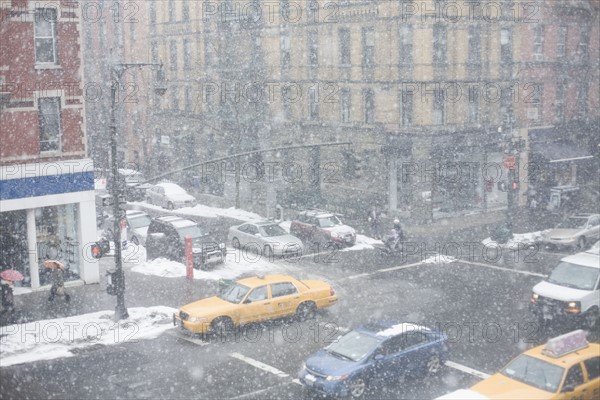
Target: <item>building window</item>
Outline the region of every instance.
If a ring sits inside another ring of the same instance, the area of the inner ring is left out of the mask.
[[[557,58],[564,58],[566,55],[566,47],[567,31],[567,27],[565,26],[560,26],[557,33],[557,43],[556,54]]]
[[[578,46],[578,53],[581,61],[586,61],[588,60],[589,52],[588,53],[589,41],[590,37],[589,36],[589,28],[582,26],[580,34],[580,40]]]
[[[170,22],[174,22],[176,19],[176,15],[175,0],[169,0],[168,5],[168,12],[169,20]]]
[[[188,71],[191,67],[192,62],[191,61],[191,43],[189,39],[184,39],[183,44],[183,53],[184,51],[183,57],[184,55],[183,62],[183,68]]]
[[[531,121],[542,121],[542,98],[543,86],[540,84],[533,84],[535,85],[530,85],[531,89],[527,88],[527,95],[526,102],[528,103],[527,108],[527,119]]]
[[[469,87],[468,106],[468,120],[470,124],[475,124],[480,122],[480,110],[479,91],[477,87]]]
[[[349,89],[342,89],[341,94],[341,122],[347,123],[350,122],[351,110],[351,93]]]
[[[56,31],[57,15],[56,9],[48,7],[49,8],[36,9],[35,16],[35,26],[34,30],[35,40],[35,49],[36,63],[47,63],[58,64],[57,49],[57,35]]]
[[[441,91],[436,90],[434,95],[433,106],[432,125],[443,125],[445,122],[445,105],[444,98]]]
[[[468,29],[468,62],[469,68],[473,69],[477,69],[481,67],[481,31],[480,26],[476,25],[471,25]]]
[[[312,68],[318,65],[318,35],[317,31],[308,31],[308,46],[309,64]]]
[[[290,36],[288,31],[286,31],[280,36],[281,56],[281,65],[282,69],[289,69],[291,63],[290,40]]]
[[[177,111],[179,111],[179,95],[178,91],[179,91],[178,87],[175,86],[171,88],[170,87],[169,91],[171,94],[172,110]]]
[[[170,43],[169,60],[170,66],[170,70],[173,71],[177,71],[177,42],[173,39]]]
[[[501,56],[501,63],[504,65],[510,65],[512,62],[512,33],[511,29],[505,28],[500,31]]]
[[[583,80],[580,85],[578,93],[577,104],[577,111],[580,116],[583,116],[587,114],[588,108],[589,86],[589,81]]]
[[[150,43],[151,51],[151,56],[153,64],[158,62],[158,45],[156,40],[152,40]]]
[[[446,26],[439,24],[433,26],[433,62],[434,66],[442,67],[447,64],[447,30]]]
[[[318,91],[319,90],[312,87],[310,88],[309,89],[309,119],[314,120],[318,119],[319,115],[318,96]]]
[[[157,21],[157,15],[156,4],[156,0],[151,0],[150,3],[150,12],[149,10],[150,16],[150,22],[152,25],[156,23]]]
[[[413,91],[402,91],[401,96],[401,106],[400,108],[401,112],[401,116],[400,120],[401,122],[401,126],[407,127],[412,125],[413,113]]]
[[[537,25],[534,29],[533,57],[534,61],[543,61],[544,31],[544,25]]]
[[[399,48],[400,56],[400,65],[403,67],[412,67],[413,63],[413,30],[412,26],[402,25],[400,28],[400,50]]]
[[[40,152],[53,152],[60,151],[61,132],[60,119],[60,97],[53,97],[49,98],[38,98],[39,114],[40,136]]]
[[[560,121],[564,121],[565,101],[565,93],[566,81],[561,79],[557,83],[556,91],[555,110],[556,119]]]
[[[339,28],[339,36],[340,46],[339,44],[340,52],[340,66],[347,67],[351,65],[351,36],[349,28]]]
[[[185,91],[185,111],[188,112],[192,112],[193,110],[193,91],[191,86],[186,86]]]
[[[188,0],[182,0],[182,20],[185,21],[189,21],[190,17],[190,13],[189,4]]]
[[[374,120],[375,105],[374,102],[374,94],[372,90],[368,89],[363,91],[363,95],[364,117],[364,122],[367,124],[373,124]]]
[[[362,56],[363,76],[366,79],[372,79],[375,61],[375,33],[373,27],[366,27],[362,29],[362,36],[363,52]]]

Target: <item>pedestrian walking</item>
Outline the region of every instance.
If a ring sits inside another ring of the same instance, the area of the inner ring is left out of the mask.
[[[70,295],[66,292],[64,284],[64,271],[65,267],[61,262],[54,260],[46,260],[44,263],[45,267],[50,269],[51,271],[50,279],[52,283],[50,294],[48,301],[52,302],[56,296],[64,297],[66,302],[69,303],[70,301]]]
[[[3,279],[0,280],[1,292],[1,302],[3,307],[1,320],[3,321],[8,316],[14,314],[14,295],[13,290],[14,286],[12,281],[7,281]]]
[[[373,237],[379,240],[383,239],[382,238],[381,229],[381,213],[378,211],[376,206],[373,206],[371,211],[368,214],[367,220],[370,225],[371,233]]]

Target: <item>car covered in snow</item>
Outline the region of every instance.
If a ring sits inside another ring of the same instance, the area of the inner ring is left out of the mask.
[[[569,217],[561,222],[554,228],[546,232],[543,236],[542,241],[547,245],[558,247],[576,247],[583,250],[590,244],[596,242],[600,237],[600,214],[577,214]]]
[[[568,256],[560,260],[559,264],[553,270],[548,279],[539,283],[533,287],[533,292],[529,306],[530,310],[539,320],[541,325],[549,320],[556,320],[571,323],[579,323],[591,328],[598,322],[600,305],[600,248],[595,247],[587,251]]]
[[[433,329],[411,323],[392,321],[379,321],[355,329],[342,336],[323,349],[316,352],[306,360],[299,373],[299,380],[306,389],[320,395],[341,397],[362,398],[370,385],[384,384],[390,380],[406,377],[426,377],[436,375],[448,358],[448,339],[446,335]]]
[[[164,208],[171,209],[186,207],[193,207],[197,205],[197,201],[193,196],[189,194],[181,187],[175,183],[167,182],[159,183],[149,188],[146,192],[146,199],[149,204],[160,206]]]
[[[197,223],[177,216],[166,216],[153,219],[148,228],[146,241],[147,259],[150,260],[162,257],[185,264],[185,238],[189,236],[192,240],[192,246],[193,266],[197,269],[205,269],[209,266],[216,264],[224,263],[226,256],[226,248],[225,243],[220,243],[210,238],[209,233],[205,232]]]
[[[240,225],[231,227],[228,234],[228,240],[234,248],[254,251],[269,258],[274,255],[277,256],[298,256],[302,254],[303,246],[302,241],[298,238],[286,232],[283,228],[273,221],[264,220],[260,221],[248,222]]]
[[[332,245],[336,247],[346,247],[353,246],[356,242],[356,232],[353,228],[342,223],[337,215],[325,211],[315,210],[308,210],[299,212],[296,219],[291,222],[290,229],[291,234],[311,243],[322,243],[326,245]]]
[[[204,334],[209,333],[224,334],[241,325],[279,318],[293,316],[303,319],[310,317],[318,310],[334,305],[337,301],[337,297],[333,288],[328,283],[317,280],[298,280],[291,276],[278,274],[243,278],[223,288],[219,295],[201,300],[182,306],[173,316],[174,324],[189,332]]]
[[[519,355],[511,361],[498,373],[472,386],[470,390],[480,394],[490,399],[584,399],[588,400],[600,398],[600,345],[596,343],[587,343],[584,330],[578,330],[551,339],[544,345],[538,346]]]

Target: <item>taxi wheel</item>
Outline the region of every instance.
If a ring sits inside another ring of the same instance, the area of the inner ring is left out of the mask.
[[[314,317],[316,312],[316,307],[314,303],[312,302],[304,302],[299,305],[297,309],[296,314],[298,320],[303,321]]]
[[[361,398],[364,394],[366,390],[366,382],[361,378],[357,378],[352,380],[349,384],[349,391],[351,398],[356,399]]]
[[[426,366],[427,370],[427,375],[428,377],[432,376],[436,374],[440,371],[441,367],[441,362],[439,356],[436,354],[432,354],[428,361],[427,362]]]
[[[229,332],[233,331],[234,325],[232,320],[228,317],[219,317],[212,321],[211,326],[211,331],[216,334],[221,336],[225,336]]]

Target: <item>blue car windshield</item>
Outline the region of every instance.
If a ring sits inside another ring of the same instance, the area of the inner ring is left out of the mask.
[[[351,331],[337,340],[337,341],[325,348],[325,351],[339,358],[352,360],[353,361],[359,361],[376,348],[381,342],[380,340],[372,336],[355,331]]]

